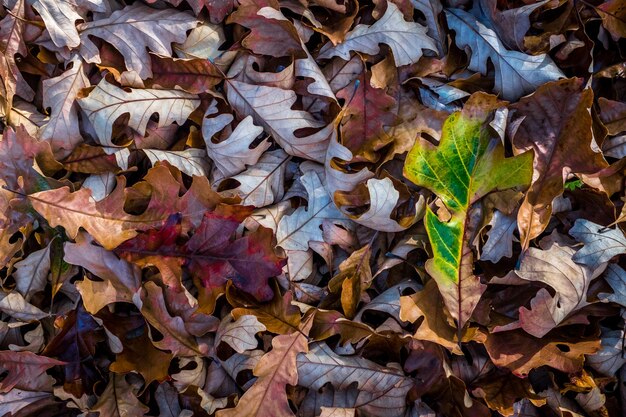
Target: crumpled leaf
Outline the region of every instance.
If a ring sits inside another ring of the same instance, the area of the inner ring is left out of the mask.
[[[553,288],[555,295],[553,296],[544,288],[540,289],[536,296],[531,300],[530,309],[520,307],[520,323],[522,328],[533,336],[540,338],[565,321],[569,315],[587,305],[587,293],[591,280],[598,276],[599,272],[589,267],[576,264],[573,260],[574,249],[557,240],[546,238],[541,242],[541,249],[530,248],[524,256],[520,266],[516,273],[519,277],[527,281],[544,283]]]
[[[359,25],[352,31],[348,33],[341,44],[334,46],[330,43],[326,44],[320,51],[319,58],[330,58],[334,56],[338,56],[345,60],[349,60],[351,50],[376,56],[380,51],[379,44],[383,43],[389,46],[393,53],[394,60],[397,66],[409,65],[418,61],[421,57],[423,49],[438,51],[435,43],[427,34],[427,28],[419,24],[406,21],[395,3],[387,1],[387,8],[384,15],[372,25]]]
[[[228,137],[218,141],[214,141],[214,136],[232,122],[234,116],[227,114],[220,114],[212,116],[218,112],[216,106],[211,105],[205,113],[202,125],[202,134],[206,145],[207,153],[222,175],[226,177],[238,174],[244,170],[247,165],[253,165],[257,163],[263,154],[271,145],[267,140],[250,149],[250,147],[257,137],[263,133],[263,128],[254,124],[251,116],[245,117],[232,131]],[[267,204],[257,205],[261,207]]]
[[[514,100],[533,91],[542,84],[565,76],[546,54],[532,56],[516,51],[507,50],[497,36],[495,32],[469,13],[457,8],[445,10],[448,26],[456,33],[455,42],[461,48],[469,48],[471,52],[469,69],[487,75],[487,57],[492,62],[495,68],[495,91],[501,94],[505,100]]]
[[[484,289],[478,278],[472,272],[472,254],[467,234],[472,232],[468,224],[468,216],[471,205],[492,191],[527,185],[530,181],[532,152],[512,158],[505,158],[500,138],[491,138],[483,126],[489,109],[496,105],[494,98],[486,95],[475,95],[476,114],[470,113],[471,106],[467,105],[463,113],[455,113],[446,120],[440,144],[436,147],[424,141],[418,142],[410,152],[405,163],[404,174],[411,181],[434,191],[444,203],[451,216],[447,222],[439,220],[436,214],[429,207],[426,212],[425,223],[434,256],[426,262],[426,269],[435,280],[450,312],[457,321],[459,329],[463,327],[471,315]]]
[[[103,79],[85,98],[78,98],[78,102],[96,131],[98,139],[102,145],[115,146],[111,139],[113,131],[113,123],[122,115],[129,114],[128,125],[144,136],[150,117],[155,113],[159,114],[159,127],[176,122],[182,125],[201,102],[196,95],[177,90],[133,89],[129,92],[117,87]]]
[[[100,63],[102,59],[98,49],[89,37],[92,36],[103,39],[110,43],[123,55],[126,68],[130,71],[134,71],[143,79],[151,77],[150,57],[148,50],[161,55],[171,56],[171,44],[175,42],[180,43],[186,40],[186,31],[193,28],[197,25],[196,19],[187,13],[168,8],[160,10],[150,8],[140,3],[136,3],[119,10],[115,11],[107,18],[79,24],[77,28],[80,33],[80,53],[87,63]]]
[[[79,108],[75,98],[81,89],[91,85],[84,71],[84,63],[76,58],[72,63],[72,67],[59,76],[43,81],[44,95],[43,106],[51,108],[50,119],[40,130],[39,139],[50,142],[53,151],[59,151],[65,157],[77,145],[83,141],[79,126],[78,112]]]

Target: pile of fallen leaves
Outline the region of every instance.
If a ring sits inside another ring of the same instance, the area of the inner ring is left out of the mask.
[[[0,416],[317,417],[540,417],[622,417],[626,408],[626,235],[626,1],[617,0],[2,0],[0,15]]]

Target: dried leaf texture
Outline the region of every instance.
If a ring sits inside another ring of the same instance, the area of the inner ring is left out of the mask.
[[[472,0],[4,0],[0,8],[0,415],[9,417],[144,416],[177,417],[608,417],[625,415],[626,390],[626,76],[626,8],[622,0]]]

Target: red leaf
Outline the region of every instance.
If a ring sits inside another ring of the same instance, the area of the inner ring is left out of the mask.
[[[252,213],[252,207],[219,205],[215,211],[205,213],[202,222],[190,239],[180,235],[180,215],[172,215],[164,227],[143,233],[121,245],[117,250],[118,254],[128,260],[145,264],[146,258],[151,258],[156,266],[167,264],[171,268],[172,264],[184,267],[190,272],[200,292],[200,301],[211,303],[217,294],[223,292],[226,282],[230,279],[235,286],[251,294],[260,301],[267,301],[272,298],[273,292],[267,283],[269,278],[280,274],[285,261],[274,253],[271,230],[260,227],[255,231],[239,238],[233,236],[240,223]]]

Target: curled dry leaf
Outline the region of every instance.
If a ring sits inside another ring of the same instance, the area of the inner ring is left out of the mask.
[[[514,100],[534,90],[541,85],[547,82],[556,80],[564,76],[562,72],[546,54],[533,56],[506,49],[493,30],[485,25],[476,17],[471,14],[460,9],[445,9],[448,25],[456,34],[455,41],[460,48],[469,48],[471,52],[469,68],[483,74],[487,73],[487,57],[491,60],[496,70],[495,89],[505,100]],[[525,65],[519,66],[518,61],[523,61]]]
[[[0,415],[93,416],[467,417],[564,415],[624,415],[626,286],[625,247],[626,106],[623,1],[369,0],[66,0],[4,0],[0,18]]]
[[[117,87],[104,79],[84,98],[80,98],[78,102],[96,131],[98,139],[102,145],[115,146],[111,139],[113,131],[113,123],[122,115],[129,114],[128,125],[144,136],[150,117],[155,113],[159,114],[159,127],[175,122],[182,124],[201,102],[196,95],[177,90],[133,89],[129,92]]]
[[[343,42],[335,46],[329,43],[320,50],[319,58],[327,58],[338,56],[345,60],[349,58],[351,50],[376,56],[380,52],[379,44],[386,44],[391,48],[396,66],[408,65],[418,61],[422,54],[422,50],[428,49],[434,51],[438,50],[435,42],[426,34],[427,28],[419,24],[406,21],[395,3],[388,1],[386,10],[384,15],[372,25],[357,25],[354,30],[347,34]]]
[[[336,390],[347,390],[353,383],[357,384],[358,391],[355,408],[360,408],[368,415],[373,415],[376,411],[397,407],[399,412],[405,408],[405,398],[414,383],[411,378],[406,377],[404,373],[390,366],[383,367],[363,358],[351,356],[340,356],[335,353],[325,344],[316,343],[312,345],[309,352],[298,355],[297,363],[298,375],[298,384],[314,390],[320,390],[326,383],[330,383]]]
[[[273,349],[262,357],[254,368],[254,374],[257,378],[256,382],[249,388],[241,398],[235,408],[218,411],[217,417],[228,417],[272,415],[278,417],[295,417],[289,406],[286,390],[288,384],[293,386],[298,383],[298,374],[296,358],[299,353],[308,351],[307,335],[312,324],[311,316],[303,324],[301,329],[290,334],[277,336],[273,340],[272,345]],[[272,398],[272,401],[267,401],[266,398]]]
[[[103,39],[110,43],[123,55],[126,68],[130,71],[135,71],[143,79],[151,77],[150,57],[148,50],[161,55],[171,56],[171,43],[176,42],[180,43],[186,40],[186,30],[194,28],[197,24],[196,19],[187,13],[169,9],[156,10],[138,3],[113,12],[109,17],[91,22],[81,23],[78,27],[81,42],[79,50],[83,58],[88,62],[100,63],[102,59],[98,49],[89,37],[95,37]]]

